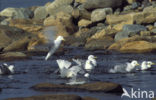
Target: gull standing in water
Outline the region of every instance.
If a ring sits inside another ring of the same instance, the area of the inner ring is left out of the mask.
[[[0,73],[1,75],[12,74],[14,73],[14,65],[9,65],[5,63],[3,63],[0,67]]]
[[[85,74],[89,71],[89,72],[94,69],[97,64],[96,63],[95,57],[96,59],[96,57],[92,55],[89,55],[87,60],[85,62],[79,59],[73,59],[72,58],[73,62],[70,62],[66,60],[61,60],[63,59],[56,60],[57,63],[59,67],[59,71],[60,71],[62,77],[66,77],[71,78],[74,76],[78,76],[76,75],[80,73],[81,74],[82,74],[87,77],[88,75],[89,74]]]
[[[127,62],[126,64],[115,65],[115,67],[114,68],[109,70],[109,72],[114,73],[119,72],[123,73],[127,72],[131,72],[135,67],[139,65],[139,63],[135,60],[134,59],[131,63]]]
[[[96,61],[97,57],[93,55],[89,55],[87,60],[85,62],[81,60],[77,59],[73,59],[73,61],[79,65],[84,67],[85,70],[90,72],[91,71],[97,66],[97,62]]]
[[[142,71],[150,69],[152,66],[153,65],[154,65],[156,64],[151,61],[143,61],[141,64],[141,69]]]
[[[47,55],[46,54],[45,60],[48,60],[50,56],[54,54],[56,50],[60,47],[62,41],[64,41],[64,40],[63,36],[59,36],[55,39],[54,39],[56,35],[56,33],[54,31],[54,27],[50,26],[50,27],[45,28],[43,31],[46,41],[47,40],[49,47],[50,45],[50,50]]]
[[[59,67],[59,70],[61,77],[73,78],[71,77],[77,76],[78,73],[85,73],[81,66],[77,64],[73,63],[75,62],[70,62],[66,60],[59,59],[57,60],[56,61]]]

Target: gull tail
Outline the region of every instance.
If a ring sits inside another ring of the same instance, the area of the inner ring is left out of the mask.
[[[14,65],[10,65],[9,67],[8,65],[8,69],[9,69],[11,73],[14,73]]]

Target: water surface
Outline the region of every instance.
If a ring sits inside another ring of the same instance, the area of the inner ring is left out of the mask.
[[[87,58],[88,55],[94,53],[92,52],[82,50],[78,49],[80,50],[70,50],[73,52],[69,52],[62,56],[54,56],[47,61],[44,61],[44,56],[35,56],[31,59],[18,61],[12,61],[7,63],[12,64],[16,65],[16,74],[9,76],[0,76],[0,88],[4,88],[3,89],[2,93],[0,93],[0,100],[13,97],[25,97],[34,95],[47,94],[55,94],[57,93],[56,92],[41,92],[28,89],[32,86],[39,83],[48,82],[59,84],[68,82],[68,80],[62,79],[58,75],[53,73],[57,68],[56,59],[68,59],[77,56],[84,59]],[[156,62],[156,54],[107,54],[109,55],[103,54],[95,54],[98,58],[98,65],[99,65],[95,70],[95,72],[90,77],[94,77],[100,81],[107,81],[119,83],[129,91],[131,88],[144,90],[148,91],[151,90],[156,92],[156,84],[155,86],[156,80],[155,81],[156,75],[156,67],[154,66],[152,70],[148,71],[141,72],[137,72],[126,74],[118,73],[114,74],[108,73],[108,70],[118,63],[124,63],[128,61],[134,60],[134,59],[139,61],[140,63],[144,60],[150,60],[154,62]],[[58,93],[69,94],[76,94],[82,96],[89,96],[98,98],[101,100],[121,100],[120,95],[102,93],[78,92],[71,91],[69,92],[57,92]],[[122,100],[129,100],[125,96]]]

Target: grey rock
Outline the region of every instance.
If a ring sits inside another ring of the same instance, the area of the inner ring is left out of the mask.
[[[6,53],[0,54],[0,60],[10,60],[21,59],[25,59],[29,58],[28,55],[24,54],[26,53],[20,52],[8,52]]]
[[[116,9],[114,13],[115,15],[119,15],[121,11],[121,9],[119,8],[117,9]]]
[[[132,9],[137,9],[140,5],[141,4],[137,2],[133,2],[135,3],[132,3]]]
[[[32,13],[28,8],[7,8],[5,9],[0,12],[0,16],[4,16],[9,17],[15,19],[20,19],[18,18],[25,19],[29,19],[29,18]]]
[[[64,85],[49,83],[42,83],[32,86],[31,89],[33,89],[37,91],[49,91],[53,92],[57,90],[57,91],[61,91],[63,88],[63,91],[72,91],[70,90],[75,91],[85,91],[96,92],[100,92],[113,93],[117,93],[121,94],[123,93],[122,86],[120,84],[109,82],[96,82],[92,83],[87,83],[79,85]]]
[[[71,10],[74,9],[70,6],[73,2],[73,0],[56,0],[50,4],[47,6],[46,5],[46,10],[48,13],[48,14],[52,15],[59,11],[71,13]]]
[[[156,34],[156,28],[154,29],[153,29],[150,31],[154,34]]]
[[[80,10],[85,10],[84,5],[79,5],[77,8]]]
[[[154,24],[154,27],[156,27],[156,21]]]
[[[130,5],[124,7],[124,11],[127,11],[132,10],[132,6]]]
[[[106,15],[111,14],[112,14],[113,11],[112,8],[104,8],[102,9],[97,9],[92,12],[91,17],[91,21],[95,22],[104,20],[106,17]]]
[[[112,8],[121,6],[124,0],[85,0],[87,1],[83,3],[84,8],[87,9],[91,9],[104,8],[108,8],[108,7]]]
[[[34,18],[37,19],[45,19],[46,18],[48,14],[44,6],[42,6],[37,8],[36,8],[34,12]]]
[[[0,16],[0,21],[2,21],[6,19],[8,17],[2,16]]]
[[[62,12],[66,13],[71,14],[73,10],[73,7],[70,5],[62,5],[62,6],[49,10],[48,9],[48,14],[52,15],[56,15],[58,12]]]
[[[117,41],[121,39],[130,37],[136,35],[141,31],[146,31],[147,30],[145,26],[139,25],[125,25],[122,30],[122,31],[117,33],[115,36],[115,41]]]
[[[9,22],[6,20],[4,20],[0,22],[0,25],[9,25]]]

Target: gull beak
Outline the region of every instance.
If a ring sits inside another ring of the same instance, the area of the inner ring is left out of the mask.
[[[94,58],[95,59],[97,59],[96,55]]]
[[[156,63],[152,63],[152,65],[156,65]]]
[[[64,37],[63,40],[64,41],[65,41]]]
[[[138,66],[141,64],[137,63],[137,67]]]

